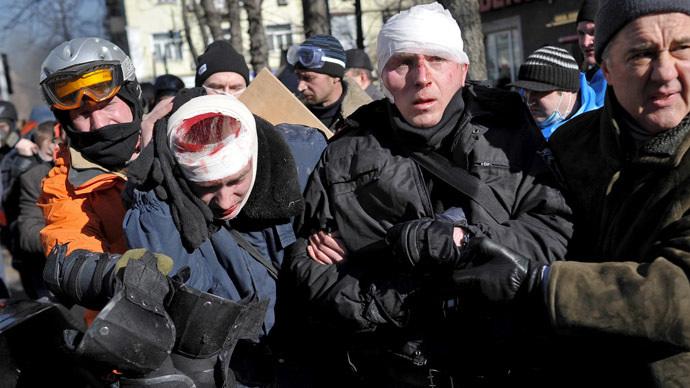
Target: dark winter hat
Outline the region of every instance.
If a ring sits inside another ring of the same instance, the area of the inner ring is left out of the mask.
[[[599,0],[584,0],[579,10],[576,21],[576,24],[582,21],[594,22],[596,13],[598,9]]]
[[[320,48],[323,52],[325,58],[329,58],[330,60],[324,62],[323,66],[319,67],[306,67],[299,61],[295,63],[295,69],[305,69],[313,72],[325,74],[335,77],[343,78],[345,69],[346,57],[345,52],[340,42],[333,36],[326,34],[318,34],[308,38],[302,43],[300,47],[311,47]]]
[[[557,90],[562,90],[574,92],[579,90],[580,86],[580,72],[577,63],[571,54],[567,50],[552,46],[545,46],[532,53],[520,67],[517,81],[508,85],[525,89],[543,92]]]
[[[243,56],[236,51],[229,42],[222,40],[218,40],[213,42],[208,46],[203,54],[198,57],[197,64],[197,70],[195,80],[195,86],[200,87],[213,74],[220,72],[234,72],[240,74],[244,79],[248,86],[249,82],[249,70],[247,65]]]
[[[346,55],[346,69],[357,68],[366,69],[370,71],[374,71],[369,57],[364,50],[360,49],[350,49],[345,51]]]
[[[606,47],[616,34],[626,25],[630,22],[643,16],[661,13],[680,12],[690,15],[690,0],[601,0],[600,6],[596,15],[594,52],[597,63],[601,63],[603,53]]]

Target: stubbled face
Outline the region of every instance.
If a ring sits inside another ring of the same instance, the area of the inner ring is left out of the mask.
[[[641,17],[627,24],[610,42],[608,57],[602,61],[602,71],[609,84],[613,87],[618,102],[642,127],[652,132],[660,132],[676,127],[690,111],[690,15],[679,13],[665,13]]]
[[[247,165],[238,172],[226,178],[219,181],[209,182],[190,182],[190,186],[194,193],[205,203],[210,207],[217,219],[224,220],[235,218],[241,210],[239,206],[249,194],[252,181],[252,162],[250,161]]]
[[[212,95],[226,93],[238,97],[243,93],[247,86],[245,79],[238,73],[234,72],[217,72],[208,77],[203,84],[203,86],[207,87],[207,93]]]
[[[300,94],[300,98],[306,103],[310,105],[320,105],[327,106],[336,102],[340,97],[342,93],[342,88],[340,78],[301,69],[296,69],[295,72],[299,81],[297,90]]]
[[[545,121],[556,109],[564,116],[575,93],[563,91],[545,91],[547,92],[532,91],[525,89],[523,97],[527,104],[531,114],[536,122],[541,123]]]
[[[394,98],[394,103],[406,121],[413,126],[423,128],[434,126],[440,121],[447,106],[454,95],[465,83],[468,66],[439,57],[416,54],[399,53],[392,56],[383,69],[382,78],[385,86]]]
[[[89,132],[111,124],[116,124],[129,123],[133,121],[133,114],[126,102],[116,95],[111,99],[99,102],[95,102],[89,98],[85,98],[81,106],[75,109],[69,110],[69,116],[76,130],[83,132]]]
[[[588,21],[582,21],[577,24],[578,43],[584,57],[584,61],[589,65],[594,65],[596,62],[594,55],[594,39],[595,23]]]

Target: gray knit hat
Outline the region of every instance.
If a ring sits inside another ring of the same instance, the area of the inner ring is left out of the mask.
[[[595,26],[595,58],[597,63],[601,63],[602,55],[607,45],[618,32],[620,30],[631,21],[643,16],[660,13],[675,12],[685,13],[690,15],[690,0],[601,0],[599,9],[596,15]]]
[[[580,71],[577,63],[573,56],[566,50],[552,46],[545,46],[533,52],[520,67],[517,81],[508,85],[530,90],[543,92],[552,90],[578,91],[580,87]]]

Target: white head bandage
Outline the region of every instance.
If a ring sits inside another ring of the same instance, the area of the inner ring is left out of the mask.
[[[186,179],[192,182],[210,182],[222,180],[238,172],[248,164],[250,160],[254,161],[252,171],[252,185],[256,174],[258,145],[255,119],[247,107],[234,97],[227,95],[204,95],[190,100],[180,107],[170,118],[167,126],[169,146]],[[236,133],[231,133],[216,141],[211,140],[190,142],[189,132],[193,126],[203,120],[215,116],[226,116],[237,120],[239,127]]]
[[[382,77],[384,68],[392,56],[398,53],[418,54],[441,57],[451,61],[469,64],[468,56],[463,49],[463,43],[459,26],[448,10],[444,9],[438,2],[424,5],[417,5],[390,18],[382,28],[378,36],[377,46],[378,72]],[[382,90],[393,104],[393,97],[382,82]]]

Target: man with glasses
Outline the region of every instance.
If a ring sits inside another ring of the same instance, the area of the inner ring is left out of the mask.
[[[343,79],[346,65],[346,55],[341,44],[335,37],[325,34],[317,34],[307,39],[299,46],[292,46],[288,49],[287,56],[288,64],[293,65],[299,81],[297,89],[300,97],[305,106],[327,127],[334,133],[343,125],[343,120],[361,106],[373,101],[353,80]]]
[[[198,57],[197,64],[197,70],[195,80],[195,87],[205,87],[208,94],[228,94],[239,98],[249,84],[249,70],[247,65],[243,56],[236,51],[229,42],[222,40],[217,40],[208,45],[203,54]]]

